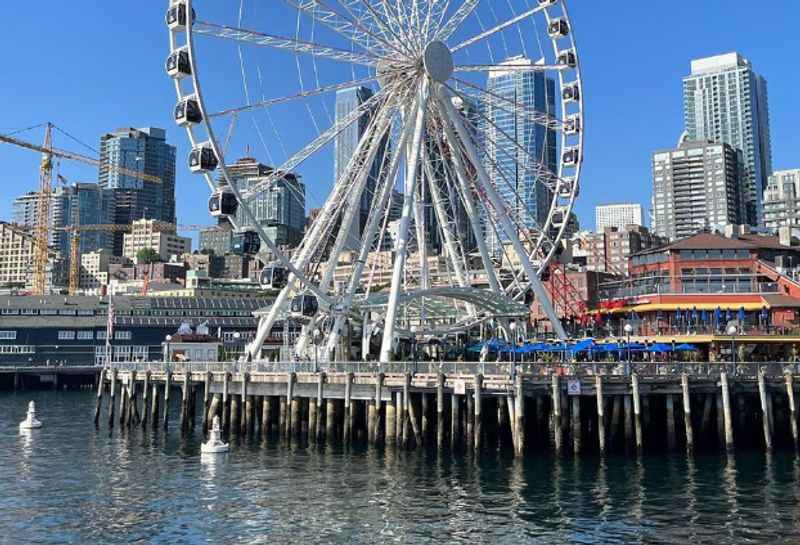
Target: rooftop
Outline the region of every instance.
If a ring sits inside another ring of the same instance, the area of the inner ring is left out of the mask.
[[[762,250],[767,249],[800,252],[800,248],[782,245],[778,236],[769,236],[750,234],[737,235],[737,238],[730,238],[714,233],[703,232],[662,246],[642,251],[634,255],[644,255],[669,251],[692,250]]]

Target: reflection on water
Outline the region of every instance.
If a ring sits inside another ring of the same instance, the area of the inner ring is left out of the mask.
[[[624,455],[553,458],[547,451],[532,452],[524,462],[508,453],[486,452],[482,456],[350,447],[306,448],[269,441],[232,441],[230,453],[200,456],[200,436],[181,439],[175,425],[170,433],[137,429],[128,433],[92,428],[93,396],[89,393],[27,393],[23,396],[0,392],[0,507],[0,543],[171,543],[423,543],[427,542],[486,543],[692,543],[797,542],[800,538],[800,463],[791,452],[721,454],[717,453]],[[29,398],[33,398],[46,425],[43,429],[20,433],[17,427]]]

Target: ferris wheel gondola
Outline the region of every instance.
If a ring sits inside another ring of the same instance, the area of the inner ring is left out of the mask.
[[[560,337],[566,335],[539,279],[561,247],[579,190],[585,128],[579,54],[565,0],[508,0],[502,3],[473,0],[434,0],[390,3],[367,0],[269,2],[270,16],[249,8],[249,1],[170,0],[167,13],[171,50],[166,66],[177,92],[176,122],[186,128],[191,144],[190,169],[203,175],[213,194],[209,208],[213,215],[250,224],[275,261],[263,270],[261,283],[281,290],[248,350],[253,357],[285,309],[332,325],[325,330],[326,354],[334,352],[346,322],[361,311],[383,326],[381,359],[389,359],[396,336],[413,322],[424,336],[443,324],[466,331],[493,312],[502,326],[502,309],[524,302],[532,292]],[[301,244],[289,255],[266,235],[254,203],[282,177],[320,156],[343,134],[357,134],[347,148],[336,148],[337,174]],[[262,142],[271,167],[269,175],[242,183],[229,170],[225,152],[240,133],[248,146],[252,138]],[[306,125],[316,131],[294,152],[289,152],[271,112],[280,108],[297,133]],[[233,96],[224,94],[227,67],[239,74],[246,103],[231,107]],[[377,281],[375,252],[380,250],[392,239],[391,274]],[[442,300],[430,289],[435,282],[473,292],[457,300]],[[352,88],[368,89],[341,111],[332,100]],[[333,278],[345,252],[353,255],[347,277]],[[384,306],[367,305],[372,289],[388,292]],[[429,263],[436,251],[444,269],[435,279]],[[271,151],[263,132],[265,118],[275,131]],[[270,60],[254,69],[247,64],[267,50]],[[276,21],[293,21],[294,32],[286,34]],[[225,67],[224,43],[236,46]],[[274,92],[264,87],[265,76],[272,76]],[[283,149],[285,160],[273,161],[276,150]],[[296,86],[292,87],[291,66],[297,71]],[[251,125],[240,122],[245,115],[254,118]],[[238,206],[223,203],[231,194]]]

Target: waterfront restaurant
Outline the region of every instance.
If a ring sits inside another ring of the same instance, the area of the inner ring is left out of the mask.
[[[794,246],[778,237],[747,234],[730,237],[709,233],[700,233],[691,237],[632,255],[629,262],[630,276],[626,280],[606,283],[600,286],[599,303],[594,312],[598,331],[602,335],[623,337],[625,324],[633,325],[632,336],[662,342],[688,342],[704,345],[709,352],[729,352],[730,326],[734,325],[739,343],[776,357],[788,357],[798,348],[792,343],[800,343],[800,284],[796,279],[794,266],[800,265],[800,246]],[[776,344],[771,350],[762,345]]]

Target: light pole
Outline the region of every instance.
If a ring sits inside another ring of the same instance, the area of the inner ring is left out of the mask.
[[[317,373],[318,371],[318,347],[319,339],[321,335],[321,331],[316,327],[313,332],[314,344],[315,361],[314,372]]]
[[[733,366],[732,371],[734,375],[736,372],[736,361],[735,342],[735,338],[737,331],[737,326],[734,324],[729,324],[727,328],[727,332],[731,337],[731,359]]]
[[[164,361],[166,365],[167,369],[169,369],[170,351],[170,343],[172,339],[172,335],[166,335],[165,338],[165,342]]]
[[[235,350],[238,357],[239,351],[239,342],[241,338],[241,332],[237,331],[233,333],[234,343],[236,346]]]
[[[512,340],[511,347],[511,353],[510,358],[512,370],[512,377],[516,378],[515,377],[516,369],[515,361],[516,347],[517,338],[516,337],[516,322],[512,321],[509,326],[511,333]]]
[[[629,323],[624,324],[624,331],[626,335],[627,341],[627,356],[626,375],[630,374],[631,356],[631,348],[630,344],[631,334],[633,330],[633,326]]]

